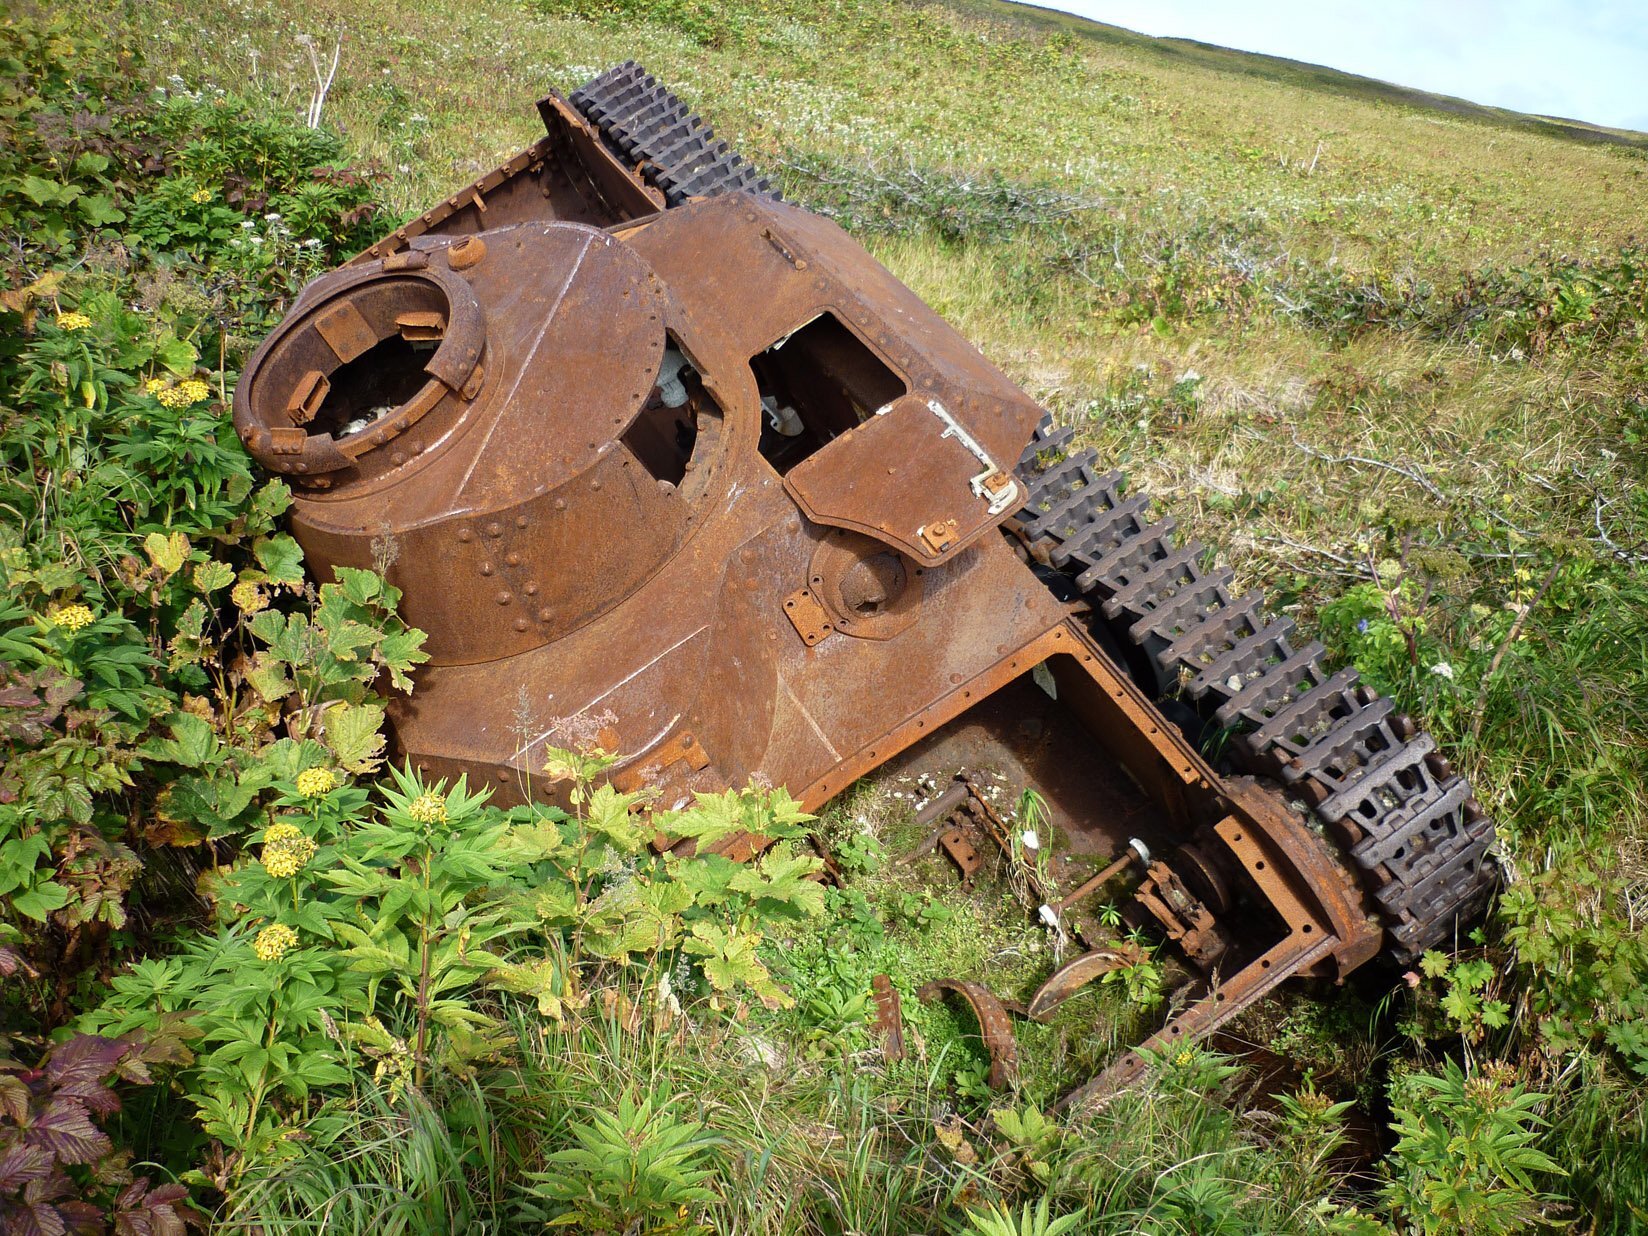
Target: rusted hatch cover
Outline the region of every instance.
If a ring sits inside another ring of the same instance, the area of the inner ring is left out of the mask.
[[[906,394],[797,465],[785,477],[786,488],[810,520],[820,524],[863,532],[922,562],[937,564],[949,559],[1008,517],[1021,504],[1022,496],[1010,470],[999,467],[973,435],[937,398]]]

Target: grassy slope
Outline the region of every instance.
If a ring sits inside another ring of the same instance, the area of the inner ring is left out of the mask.
[[[804,198],[820,189],[804,168],[871,168],[895,178],[910,162],[961,178],[989,171],[1069,195],[1078,219],[1064,232],[1035,226],[990,243],[949,240],[895,225],[865,236],[875,253],[1048,405],[1224,552],[1242,576],[1307,612],[1373,575],[1375,563],[1431,552],[1442,564],[1428,580],[1409,568],[1434,654],[1477,672],[1452,685],[1421,667],[1394,687],[1459,750],[1526,870],[1537,871],[1579,843],[1643,889],[1646,744],[1633,718],[1648,677],[1648,616],[1598,536],[1640,551],[1648,524],[1642,458],[1631,435],[1648,428],[1641,337],[1612,349],[1508,357],[1420,332],[1372,331],[1345,341],[1303,326],[1284,304],[1152,321],[1082,278],[1074,251],[1107,281],[1149,283],[1186,253],[1189,280],[1298,262],[1376,282],[1413,278],[1447,285],[1477,267],[1509,268],[1553,252],[1588,259],[1648,233],[1648,158],[1629,146],[1559,139],[1524,119],[1453,115],[1304,69],[1056,22],[1067,38],[980,9],[724,4],[713,11],[745,22],[707,40],[627,14],[593,19],[501,0],[314,0],[298,18],[280,0],[155,0],[137,13],[133,34],[155,62],[302,105],[313,84],[299,34],[346,41],[326,114],[360,155],[384,162],[389,202],[409,214],[535,138],[534,100],[546,86],[569,87],[617,60],[636,57],[712,118],[718,130]],[[1501,640],[1503,609],[1533,599],[1544,567],[1556,558],[1597,563],[1610,582],[1592,614],[1583,590],[1536,603],[1496,678],[1478,691],[1481,671]],[[1172,392],[1189,369],[1201,378],[1189,403]]]
[[[1047,32],[1066,31],[1076,36],[1222,72],[1243,74],[1336,96],[1479,119],[1489,125],[1575,140],[1648,148],[1648,134],[1592,124],[1569,118],[1520,113],[1345,72],[1320,65],[1267,54],[1240,51],[1185,38],[1157,38],[1045,8],[1001,0],[956,0],[958,7],[982,16],[993,17]]]

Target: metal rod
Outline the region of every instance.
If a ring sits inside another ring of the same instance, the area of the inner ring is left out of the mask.
[[[1094,891],[1133,862],[1133,856],[1130,852],[1124,854],[1053,905],[1054,911],[1060,911]]]

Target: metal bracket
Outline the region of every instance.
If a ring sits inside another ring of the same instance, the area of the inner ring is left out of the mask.
[[[811,648],[835,632],[835,627],[829,615],[820,601],[809,589],[803,588],[791,594],[784,602],[784,612],[806,645]]]

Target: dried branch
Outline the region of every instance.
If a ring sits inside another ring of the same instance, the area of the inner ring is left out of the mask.
[[[1405,467],[1358,455],[1333,456],[1306,445],[1294,435],[1293,440],[1294,447],[1308,456],[1329,464],[1338,465],[1349,463],[1370,466],[1397,474],[1419,485],[1438,501],[1448,501],[1446,494],[1415,467]]]
[[[315,41],[311,35],[301,34],[296,38],[299,45],[304,47],[309,57],[316,82],[316,89],[310,100],[306,114],[306,125],[313,130],[319,128],[325,101],[335,79],[340,60],[343,31],[341,26],[338,31],[329,69],[323,73]]]
[[[1534,595],[1521,609],[1494,655],[1480,685],[1476,700],[1471,733],[1473,744],[1479,736],[1486,702],[1491,683],[1508,649],[1520,634],[1531,612],[1553,584],[1563,564],[1559,562],[1550,568]]]

